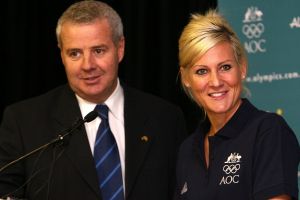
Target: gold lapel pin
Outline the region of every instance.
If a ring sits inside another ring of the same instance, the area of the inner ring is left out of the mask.
[[[147,142],[148,142],[149,138],[146,136],[142,136],[141,139],[142,141]]]

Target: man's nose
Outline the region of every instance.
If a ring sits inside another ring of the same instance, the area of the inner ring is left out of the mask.
[[[94,59],[91,53],[85,53],[83,57],[83,61],[82,66],[83,69],[88,70],[94,67]]]

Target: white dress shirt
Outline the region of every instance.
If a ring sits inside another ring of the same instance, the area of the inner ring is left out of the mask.
[[[124,96],[123,89],[120,84],[118,78],[117,87],[111,95],[103,104],[107,105],[109,109],[108,115],[110,128],[115,138],[118,148],[119,152],[122,171],[123,184],[125,193],[125,139],[124,116]],[[97,131],[99,126],[101,122],[101,118],[97,117],[96,119],[88,123],[85,123],[85,126],[90,147],[92,154],[94,153],[94,147]],[[79,105],[81,112],[83,118],[85,116],[94,109],[97,104],[89,102],[76,95]]]

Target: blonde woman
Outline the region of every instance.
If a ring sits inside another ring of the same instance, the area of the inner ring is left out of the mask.
[[[196,14],[192,15],[191,19],[184,29],[179,40],[179,51],[180,73],[183,87],[188,96],[199,105],[205,114],[198,129],[182,144],[179,154],[177,168],[177,189],[174,199],[198,200],[223,199],[237,200],[256,199],[297,199],[298,195],[297,178],[297,170],[300,152],[298,143],[295,135],[282,117],[275,114],[259,110],[246,99],[242,98],[243,82],[247,74],[247,59],[242,46],[237,36],[223,17],[215,11],[210,11],[204,15]]]

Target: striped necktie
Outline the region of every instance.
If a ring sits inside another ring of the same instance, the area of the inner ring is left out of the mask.
[[[101,122],[98,129],[95,142],[94,151],[94,159],[96,166],[97,173],[99,182],[99,188],[100,188],[103,200],[124,200],[123,184],[122,179],[121,165],[120,160],[118,148],[117,144],[113,135],[110,129],[108,119],[108,107],[105,105],[97,105],[95,109],[98,113],[100,118],[101,118]]]

